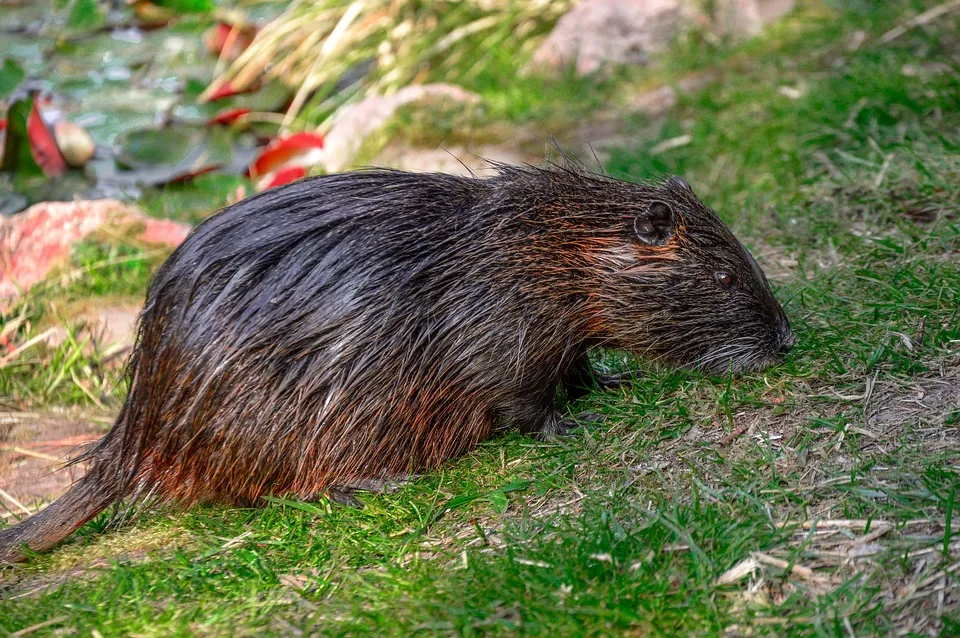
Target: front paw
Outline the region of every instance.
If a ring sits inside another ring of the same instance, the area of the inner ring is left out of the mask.
[[[620,372],[616,373],[608,374],[595,373],[594,375],[597,385],[602,389],[607,390],[616,389],[624,386],[628,387],[632,386],[634,378],[640,376],[640,372]]]
[[[342,505],[359,509],[364,509],[365,505],[361,500],[357,498],[355,494],[357,490],[351,487],[331,486],[325,490],[325,496],[332,502]]]
[[[557,419],[546,425],[537,433],[536,438],[542,441],[549,441],[559,437],[567,437],[580,435],[605,421],[605,417],[599,414],[588,412],[582,412],[573,417],[569,417],[561,419]]]

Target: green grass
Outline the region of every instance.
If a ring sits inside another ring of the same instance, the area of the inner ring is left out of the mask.
[[[171,249],[147,249],[111,240],[81,242],[74,246],[69,263],[30,291],[27,297],[0,316],[4,327],[12,326],[15,344],[22,345],[40,334],[51,334],[50,339],[36,344],[0,365],[0,396],[4,405],[15,406],[20,410],[34,410],[52,406],[80,406],[102,410],[107,406],[119,404],[125,391],[122,375],[123,354],[101,339],[97,327],[89,324],[85,317],[95,314],[98,308],[112,306],[136,306],[141,304],[149,277],[169,253]]]
[[[579,438],[546,445],[512,434],[484,443],[477,451],[390,495],[364,495],[365,509],[275,501],[255,510],[203,507],[184,512],[160,510],[114,530],[103,515],[59,549],[1,575],[0,629],[12,632],[54,619],[34,636],[69,630],[82,634],[355,634],[753,635],[955,635],[960,629],[960,522],[955,511],[960,471],[960,22],[957,12],[881,46],[876,37],[931,3],[848,3],[841,14],[811,5],[763,39],[721,48],[691,41],[668,62],[666,73],[711,69],[719,78],[661,121],[633,120],[643,143],[614,151],[606,166],[615,175],[681,174],[732,224],[764,265],[797,330],[800,345],[785,366],[733,379],[649,368],[630,388],[591,395],[569,409],[604,413],[608,424]],[[12,402],[91,404],[84,393],[37,395],[45,353],[32,366],[0,367],[0,389],[20,388]],[[87,297],[118,285],[116,272],[66,289]],[[649,152],[659,141],[690,134],[690,143],[656,155]],[[846,47],[859,29],[869,36],[854,53]],[[617,353],[603,353],[599,364],[623,365]],[[141,271],[126,265],[135,285],[142,285]],[[740,565],[741,578],[718,579]],[[40,328],[22,327],[21,340]],[[788,97],[779,87],[801,87]]]
[[[137,202],[137,206],[154,217],[185,221],[191,223],[198,223],[215,211],[254,192],[253,186],[248,179],[238,176],[213,173],[194,178],[185,184],[169,185],[161,189],[146,190],[143,197]],[[240,198],[237,193],[244,193]]]

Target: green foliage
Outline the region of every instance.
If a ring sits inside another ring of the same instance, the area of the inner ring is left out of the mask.
[[[249,179],[239,176],[216,173],[209,173],[195,178],[188,184],[175,184],[166,186],[162,190],[146,192],[138,204],[143,210],[159,218],[174,219],[197,223],[226,205],[232,199],[239,199],[238,193],[251,194],[253,187]]]
[[[69,4],[70,10],[67,19],[67,27],[71,29],[80,30],[89,30],[98,27],[105,23],[105,16],[102,11],[98,0],[73,0]]]
[[[22,176],[33,176],[42,175],[42,171],[34,158],[29,142],[27,123],[33,106],[33,99],[19,100],[10,105],[6,114],[7,126],[4,138],[4,142],[0,171],[15,173]]]
[[[110,244],[94,242],[81,242],[73,247],[71,258],[71,269],[83,272],[84,276],[78,277],[60,293],[81,298],[111,295],[121,297],[139,297],[143,295],[149,278],[165,251],[156,251],[146,252],[141,248],[123,244]]]
[[[208,13],[213,11],[217,7],[213,0],[163,0],[158,3],[159,5],[173,10],[179,13],[187,14],[196,13]]]
[[[0,65],[0,100],[4,100],[10,97],[23,81],[26,76],[25,72],[20,64],[15,59],[5,58]]]
[[[279,78],[298,93],[289,112],[292,117],[306,104],[305,119],[321,123],[347,100],[362,95],[382,95],[424,79],[470,85],[481,73],[490,78],[494,69],[501,80],[505,75],[498,65],[508,59],[516,70],[538,35],[543,35],[572,4],[569,0],[466,0],[462,2],[422,2],[418,0],[376,0],[368,3],[357,0],[300,0],[262,30],[255,44],[217,78],[210,91],[229,81],[236,86],[249,86],[269,63],[268,77]]]

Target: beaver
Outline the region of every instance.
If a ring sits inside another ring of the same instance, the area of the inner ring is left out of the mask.
[[[578,424],[560,411],[563,399],[579,396],[593,377],[587,351],[598,347],[622,349],[640,358],[716,371],[758,370],[781,360],[794,344],[794,334],[759,265],[718,216],[678,176],[635,184],[589,171],[579,165],[549,164],[543,167],[496,165],[494,175],[484,178],[373,169],[310,178],[266,191],[228,207],[199,224],[151,278],[127,371],[129,392],[109,433],[76,460],[89,462],[89,471],[49,507],[0,533],[0,562],[23,560],[25,551],[48,549],[115,502],[169,501],[183,507],[200,502],[252,506],[269,494],[295,498],[342,497],[433,468],[468,451],[504,427],[544,438],[570,433]]]

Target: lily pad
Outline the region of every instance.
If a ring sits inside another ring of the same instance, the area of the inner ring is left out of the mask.
[[[67,19],[67,28],[74,30],[91,30],[102,26],[105,22],[105,15],[101,10],[97,0],[72,0],[69,7],[69,11]]]
[[[245,128],[254,132],[261,141],[275,137],[279,132],[279,120],[264,121],[256,119],[255,113],[274,113],[283,112],[290,101],[292,96],[288,88],[278,81],[271,81],[255,92],[209,102],[197,102],[196,100],[206,87],[206,84],[195,79],[187,80],[184,90],[183,103],[174,108],[173,114],[177,119],[193,122],[208,122],[223,113],[232,110],[245,110],[255,115],[247,124]]]
[[[49,179],[41,175],[32,176],[20,174],[0,173],[0,215],[11,215],[19,212],[34,204],[45,201],[70,201],[78,199],[92,199],[111,195],[98,190],[96,185],[80,171],[70,171],[55,179]]]
[[[159,129],[137,129],[124,132],[116,140],[119,150],[116,160],[121,167],[132,170],[163,165],[176,165],[186,160],[203,139],[204,133],[201,128],[175,127]]]
[[[69,149],[59,155],[41,152],[40,161],[28,134],[29,110],[14,109],[6,173],[0,174],[0,212],[9,213],[41,198],[72,199],[75,195],[129,199],[176,191],[188,194],[200,188],[196,178],[235,184],[229,191],[232,198],[237,184],[251,185],[243,175],[264,144],[278,134],[278,118],[264,118],[261,114],[281,112],[292,96],[282,82],[270,82],[258,91],[200,105],[195,98],[212,82],[217,60],[204,43],[203,34],[223,16],[213,14],[223,0],[21,0],[0,10],[0,100],[10,100],[29,91],[41,91],[53,109],[62,131],[52,129]],[[254,12],[251,25],[286,10],[288,4],[276,1],[244,0]],[[63,156],[75,167],[53,181],[44,176],[43,164]],[[92,159],[90,139],[68,134],[66,121],[87,131],[96,145]],[[164,28],[146,29],[144,23],[164,24]],[[250,119],[240,116],[246,110],[252,111]]]
[[[98,145],[111,146],[121,132],[132,129],[152,127],[165,119],[165,115],[175,102],[175,98],[161,90],[142,90],[119,84],[111,84],[96,90],[90,88],[78,89],[70,95],[71,101],[66,108],[71,120],[83,125],[92,136]]]
[[[7,216],[17,213],[26,208],[28,204],[28,200],[23,194],[0,186],[0,215]]]
[[[40,74],[44,68],[44,51],[53,42],[38,36],[15,33],[4,33],[0,30],[0,54],[8,59],[16,60],[26,74],[35,75]]]
[[[181,125],[156,129],[139,129],[122,133],[117,140],[119,150],[116,157],[117,164],[127,170],[127,177],[139,183],[154,185],[180,182],[214,170],[229,172],[240,172],[243,163],[255,154],[255,140],[236,136],[221,128]]]
[[[9,33],[20,32],[36,33],[52,15],[54,7],[52,2],[39,0],[33,2],[14,3],[9,5],[3,4],[3,29]]]
[[[26,74],[22,66],[12,59],[5,59],[0,66],[0,100],[4,100],[11,96],[24,80],[26,78]]]

